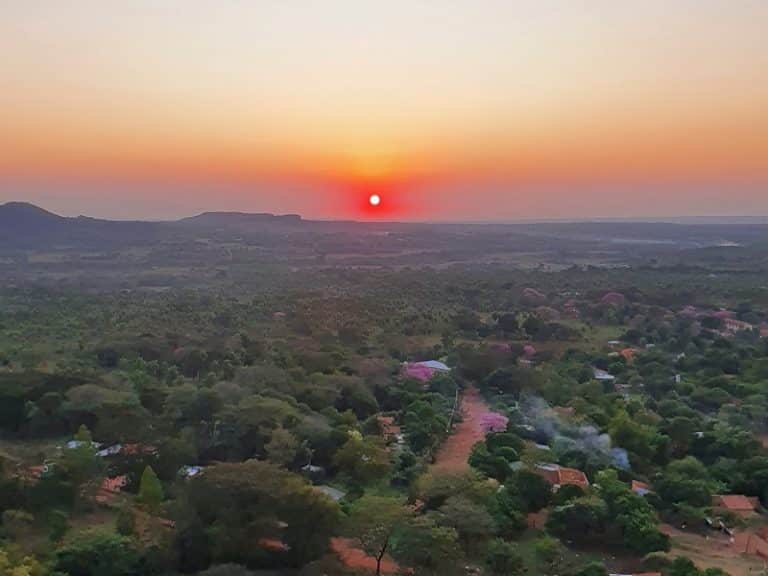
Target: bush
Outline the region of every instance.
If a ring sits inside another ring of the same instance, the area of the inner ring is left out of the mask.
[[[141,572],[141,557],[130,539],[119,535],[102,533],[85,534],[57,551],[53,563],[53,571],[64,573],[70,576],[132,576]]]
[[[487,548],[485,559],[486,565],[492,574],[508,576],[512,576],[524,573],[525,569],[523,560],[515,546],[500,539],[495,539],[490,542]]]

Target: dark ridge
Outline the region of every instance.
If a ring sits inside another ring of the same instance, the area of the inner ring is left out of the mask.
[[[179,220],[180,223],[193,224],[216,225],[214,226],[237,224],[274,223],[289,224],[298,224],[302,222],[301,216],[296,214],[277,215],[269,213],[220,212],[205,212],[198,215]]]

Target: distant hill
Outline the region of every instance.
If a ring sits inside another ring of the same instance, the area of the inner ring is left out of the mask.
[[[295,214],[279,215],[268,213],[219,212],[206,212],[196,216],[185,218],[177,222],[184,224],[194,224],[210,226],[246,225],[259,224],[299,224],[303,221],[300,215]]]
[[[11,202],[0,205],[0,248],[49,248],[62,245],[104,249],[116,244],[142,244],[153,241],[162,227],[161,224],[145,222],[129,222],[102,220],[80,216],[75,218],[61,216],[29,203],[21,202]]]
[[[56,226],[64,224],[67,219],[29,203],[21,202],[10,202],[5,204],[0,205],[0,230],[5,231],[21,229],[28,230],[32,230],[42,227],[46,228],[52,226]]]
[[[438,260],[453,261],[476,260],[477,254],[504,256],[515,251],[538,252],[555,251],[567,262],[575,252],[595,252],[623,262],[630,257],[635,261],[659,253],[681,252],[680,258],[696,262],[743,266],[744,257],[755,259],[765,245],[754,244],[768,238],[768,226],[752,224],[675,224],[655,222],[576,222],[497,224],[459,224],[333,221],[304,220],[298,214],[278,215],[266,213],[208,212],[175,221],[157,222],[104,220],[86,217],[64,217],[25,202],[11,202],[0,205],[0,250],[71,250],[84,253],[105,253],[129,246],[161,246],[168,253],[161,259],[164,263],[172,252],[175,257],[201,249],[198,240],[211,240],[215,243],[244,242],[281,253],[281,258],[323,259],[325,254],[342,253],[347,262],[353,255],[357,264],[369,265],[372,253],[385,251],[390,259],[425,261],[427,256],[406,256],[427,253]],[[728,246],[742,246],[742,251]]]

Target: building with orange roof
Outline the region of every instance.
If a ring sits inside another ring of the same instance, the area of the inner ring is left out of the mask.
[[[128,483],[127,476],[123,475],[110,478],[104,478],[98,490],[95,498],[98,503],[105,504],[109,504],[114,500]]]
[[[17,471],[17,476],[20,481],[27,484],[35,484],[39,481],[41,477],[49,471],[50,466],[46,464],[32,466],[19,468]]]
[[[760,556],[761,558],[768,559],[768,542],[763,538],[757,534],[746,532],[741,532],[734,535],[731,541],[731,545],[735,552],[742,554],[747,554]]]
[[[536,472],[540,475],[556,490],[565,485],[575,485],[585,489],[589,487],[589,482],[584,472],[576,469],[564,467],[554,464],[541,464],[536,466]]]
[[[633,348],[623,348],[619,353],[628,363],[633,361],[635,356],[636,352]]]
[[[758,505],[758,499],[753,497],[748,497],[744,495],[713,495],[712,503],[713,509],[723,512],[729,512],[737,515],[741,517],[748,517],[756,514],[756,509]]]
[[[396,437],[402,433],[401,427],[396,424],[393,416],[385,416],[381,415],[376,418],[382,435],[387,439],[391,439]]]
[[[258,546],[263,549],[274,552],[285,552],[289,550],[289,546],[281,540],[277,538],[270,538],[262,537],[257,542]]]

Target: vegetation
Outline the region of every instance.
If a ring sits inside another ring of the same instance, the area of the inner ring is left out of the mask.
[[[209,252],[231,235],[195,227],[196,235],[212,237],[205,246],[162,244],[140,254],[160,267],[152,273],[140,262],[136,280],[85,259],[78,265],[95,276],[77,286],[73,271],[60,283],[51,282],[52,269],[28,264],[40,246],[7,247],[9,282],[0,292],[0,572],[20,576],[110,576],[182,573],[247,575],[263,569],[288,574],[342,573],[336,542],[340,538],[369,558],[372,573],[393,565],[422,574],[462,574],[467,566],[487,574],[597,574],[642,569],[653,558],[666,576],[717,573],[682,558],[674,529],[727,544],[731,533],[759,535],[768,498],[768,452],[763,444],[768,427],[768,340],[764,337],[768,310],[760,261],[740,268],[739,258],[716,260],[701,252],[645,247],[632,257],[618,249],[612,258],[632,266],[616,270],[614,262],[574,265],[590,248],[566,250],[563,228],[545,229],[548,240],[518,237],[519,242],[561,265],[542,270],[475,262],[434,268],[400,254],[397,266],[364,269],[327,263],[343,247],[379,259],[386,249],[347,229],[343,241],[331,232],[296,228],[294,243],[260,252],[259,238],[251,229],[233,246],[229,264]],[[415,236],[457,258],[503,242],[495,231],[472,229],[466,248],[445,228],[428,241],[426,228],[390,229],[407,251]],[[467,463],[456,470],[439,466],[446,438],[467,422],[475,430]],[[459,399],[471,386],[481,393],[490,415],[480,423],[463,420]],[[452,368],[420,380],[402,364],[437,359]],[[210,257],[221,270],[203,278],[168,268],[175,258],[193,268]],[[737,495],[755,504],[755,512],[727,509],[717,495]],[[115,258],[130,258],[125,242],[114,240]],[[666,266],[687,259],[688,267]]]

